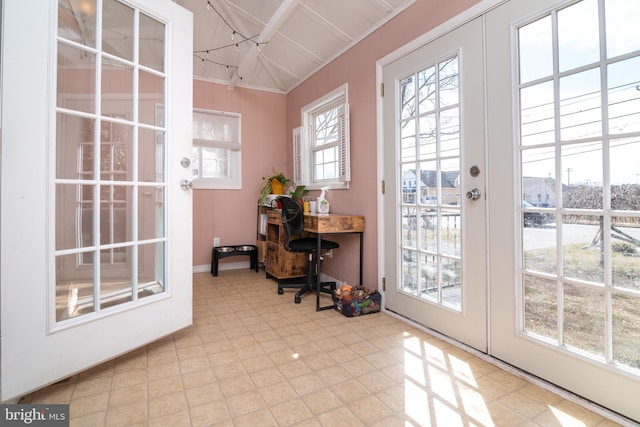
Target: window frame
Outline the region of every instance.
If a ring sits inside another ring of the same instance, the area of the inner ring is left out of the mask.
[[[242,189],[242,114],[240,113],[206,109],[194,108],[193,110],[195,118],[196,113],[209,115],[213,118],[223,117],[232,117],[237,118],[237,141],[216,140],[212,140],[193,137],[192,168],[194,172],[192,180],[194,189]],[[195,172],[202,170],[202,148],[213,148],[227,150],[228,160],[229,176],[224,178],[202,177]],[[195,156],[196,149],[200,151],[199,156]],[[194,119],[193,124],[197,123]],[[199,157],[200,161],[196,161]]]
[[[349,119],[348,84],[346,83],[303,107],[301,111],[301,127],[293,129],[294,181],[297,185],[304,185],[311,190],[316,190],[326,187],[333,189],[348,189],[350,181],[350,140]],[[338,113],[338,140],[335,144],[338,148],[338,177],[333,179],[315,179],[314,153],[318,150],[315,145],[315,117],[335,108],[343,111]]]

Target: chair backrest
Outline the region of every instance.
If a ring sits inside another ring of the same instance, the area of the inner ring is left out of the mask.
[[[303,207],[294,199],[289,197],[278,197],[278,198],[282,208],[281,213],[281,221],[283,225],[285,233],[285,238],[284,245],[286,250],[291,250],[289,243],[292,235],[299,235],[304,229]]]

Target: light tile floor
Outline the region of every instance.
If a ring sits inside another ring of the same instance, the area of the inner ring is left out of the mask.
[[[521,379],[393,317],[380,313],[349,319],[332,310],[315,312],[315,295],[305,295],[301,304],[293,304],[293,291],[277,296],[275,282],[258,273],[245,269],[220,271],[218,278],[202,273],[194,274],[194,324],[166,338],[24,397],[20,403],[70,403],[71,426],[384,426],[545,426],[616,426],[612,421]]]

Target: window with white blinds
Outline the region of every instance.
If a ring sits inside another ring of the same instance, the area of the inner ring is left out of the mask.
[[[349,127],[349,113],[347,92],[348,86],[345,84],[308,105],[302,109],[302,126],[293,130],[294,180],[296,184],[306,186],[310,189],[318,189],[326,186],[334,189],[341,188],[348,188],[350,176]]]
[[[206,110],[193,110],[193,158],[192,164],[194,189],[241,189],[241,115],[236,113]]]

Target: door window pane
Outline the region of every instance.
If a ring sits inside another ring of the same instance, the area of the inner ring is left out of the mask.
[[[165,52],[164,53],[165,41],[165,25],[162,23],[140,12],[140,25],[139,32],[140,36],[139,43],[139,61],[141,65],[154,69],[160,72],[164,72]]]
[[[164,77],[146,72],[140,70],[139,77],[139,122],[152,125],[157,125],[157,107],[165,104],[165,81]]]
[[[584,209],[603,209],[603,201],[602,186],[603,182],[602,155],[602,143],[598,141],[590,143],[565,145],[561,150],[561,164],[563,175],[561,182],[565,185],[563,189],[562,204],[563,208]]]
[[[117,0],[103,0],[102,45],[102,51],[133,62],[134,22],[134,9]]]
[[[555,141],[555,123],[554,98],[553,81],[547,82],[524,88],[520,90],[520,120],[521,146],[527,146],[550,143]]]
[[[519,62],[520,82],[525,83],[551,75],[553,71],[551,16],[546,16],[518,30],[519,52]]]
[[[95,47],[96,37],[96,0],[84,0],[80,2],[69,0],[58,0],[58,34],[66,39],[91,47]]]
[[[640,79],[637,73],[640,68],[640,57],[617,62],[608,66],[607,74],[608,82],[608,104],[609,126],[609,133],[616,134],[636,132],[640,131]]]
[[[610,173],[610,179],[611,185],[610,190],[611,204],[611,208],[615,210],[623,210],[640,211],[640,137],[635,137],[610,141],[610,160],[611,164],[616,166],[611,168]]]
[[[162,182],[164,179],[164,160],[165,132],[158,130],[140,128],[139,133],[138,141],[139,181],[148,182]]]
[[[153,239],[165,237],[165,230],[164,226],[165,214],[164,208],[165,190],[163,187],[146,186],[140,186],[138,198],[138,239],[141,240]]]
[[[95,111],[95,68],[96,58],[95,54],[71,47],[63,43],[58,43],[57,84],[57,106],[84,112],[91,113]]]
[[[524,326],[526,331],[532,333],[553,339],[557,339],[557,285],[556,281],[529,275],[524,275]]]
[[[563,215],[562,220],[562,269],[564,277],[596,283],[604,283],[604,255],[602,242],[603,222],[602,216],[576,215]]]
[[[611,231],[611,245],[612,285],[629,289],[640,292],[640,217],[636,216],[620,217],[612,218]]]
[[[564,344],[600,357],[604,356],[605,310],[604,292],[602,288],[568,284],[564,285]]]
[[[560,113],[561,139],[566,141],[593,137],[601,135],[602,131],[600,80],[600,69],[593,69],[564,77],[560,79]]]
[[[436,107],[436,90],[435,77],[436,79],[435,67],[430,67],[421,71],[417,75],[419,98],[419,111],[421,115],[429,112],[435,111]],[[411,88],[407,88],[407,98],[403,98],[403,105],[410,109],[414,108],[414,103],[409,99],[411,94],[410,90],[413,86]],[[412,76],[403,83],[408,85],[414,81]],[[408,111],[407,118],[413,115]]]
[[[461,260],[460,159],[459,63],[457,55],[421,70],[400,82],[401,105],[399,113],[401,177],[402,181],[401,231],[403,283],[399,285],[399,290],[461,310]],[[418,100],[415,96],[416,90],[414,84],[418,81]]]
[[[640,369],[640,341],[637,336],[640,336],[640,296],[633,294],[614,294],[612,299],[613,319],[613,358],[615,362],[638,369]]]
[[[103,58],[102,65],[102,92],[103,96],[102,109],[103,115],[112,112],[117,99],[117,113],[122,117],[126,117],[130,119],[133,117],[133,68],[119,61]]]
[[[94,311],[94,291],[92,258],[93,252],[83,252],[85,253],[61,255],[56,256],[55,267],[56,265],[56,279],[55,297],[56,321],[62,321],[71,318],[90,313]],[[84,258],[84,263],[80,267],[78,260],[79,256]],[[87,257],[83,257],[86,253]]]
[[[607,56],[610,58],[632,52],[640,49],[640,26],[638,26],[637,17],[640,16],[640,3],[636,1],[624,0],[606,0],[606,36]]]
[[[560,72],[565,71],[596,62],[599,60],[599,39],[598,4],[597,0],[584,0],[558,11],[558,38],[559,58]]]

